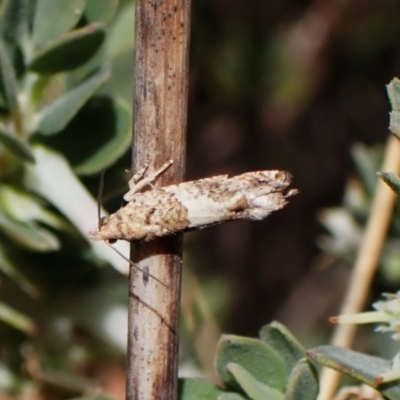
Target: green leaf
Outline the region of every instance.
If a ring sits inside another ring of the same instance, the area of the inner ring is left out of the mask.
[[[47,251],[59,249],[59,243],[57,238],[49,231],[37,224],[36,221],[55,227],[59,226],[58,220],[38,202],[38,200],[23,192],[17,190],[4,184],[0,189],[0,226],[5,234],[17,241],[19,244],[31,249],[39,251]]]
[[[222,389],[217,387],[215,384],[204,379],[196,378],[189,379],[180,379],[178,385],[178,400],[215,400],[219,394],[224,393]]]
[[[400,195],[400,177],[394,173],[381,172],[379,174],[386,184],[398,195]]]
[[[317,375],[314,369],[310,363],[305,359],[300,359],[296,365],[293,369],[288,382],[285,395],[285,400],[313,400],[317,397],[319,390],[318,380]]]
[[[223,335],[218,344],[216,358],[216,369],[223,382],[234,387],[238,386],[236,380],[232,375],[228,369],[228,364],[235,363],[244,368],[259,381],[264,384],[279,390],[283,392],[286,382],[286,369],[284,363],[274,350],[268,345],[260,340],[256,339],[231,335]]]
[[[17,97],[18,89],[16,74],[14,67],[4,42],[0,38],[0,82],[2,90],[5,99],[8,107],[12,112],[18,111],[19,105]]]
[[[33,43],[36,48],[40,47],[58,38],[74,27],[83,14],[85,7],[85,0],[36,0],[36,7],[33,25]]]
[[[398,78],[394,78],[386,87],[387,87],[387,91],[388,95],[392,108],[393,111],[400,111],[400,81]]]
[[[396,139],[400,139],[399,134],[400,136],[400,112],[396,111],[394,111],[389,113],[390,117],[390,121],[389,126],[390,131],[398,138]]]
[[[102,170],[110,166],[119,158],[123,155],[130,146],[132,140],[131,123],[131,111],[127,104],[120,102],[113,102],[113,108],[108,116],[112,116],[113,125],[108,124],[110,120],[105,119],[107,115],[103,115],[102,118],[98,118],[98,121],[103,121],[104,123],[102,129],[104,133],[108,128],[111,138],[104,145],[100,147],[89,157],[84,161],[73,168],[77,174],[93,174]],[[99,139],[101,126],[99,126],[97,130]],[[93,146],[92,150],[97,148],[99,146]]]
[[[15,391],[16,388],[19,387],[20,381],[18,377],[12,372],[12,368],[4,362],[0,362],[0,368],[1,384],[1,388],[3,392],[7,392],[9,393]]]
[[[43,74],[51,74],[76,68],[88,61],[97,51],[100,47],[105,37],[105,27],[101,24],[92,24],[68,33],[54,41],[34,55],[28,66],[30,70]]]
[[[52,233],[33,222],[22,222],[11,217],[0,210],[0,226],[4,233],[24,247],[37,251],[50,251],[59,249],[59,243],[57,238]]]
[[[134,41],[135,4],[126,4],[117,17],[110,28],[109,32],[107,36],[105,46],[107,59],[113,60],[119,57],[128,51],[131,55]]]
[[[31,162],[35,162],[34,156],[30,149],[29,145],[18,137],[7,131],[0,124],[0,143],[12,153],[23,161]]]
[[[264,384],[263,384],[256,379],[245,369],[239,365],[234,363],[230,363],[227,367],[230,372],[235,378],[241,387],[244,392],[253,400],[283,400],[284,396],[283,393]]]
[[[50,135],[61,131],[66,126],[82,107],[96,91],[110,76],[109,71],[103,69],[76,87],[72,89],[39,112],[37,123],[37,129],[41,134]]]
[[[382,149],[374,147],[375,148],[368,147],[362,144],[356,144],[351,147],[351,153],[353,161],[355,164],[357,171],[361,178],[366,190],[368,195],[372,197],[375,192],[377,181],[378,179],[376,171],[378,170],[382,164]]]
[[[32,283],[28,277],[26,277],[8,257],[6,253],[5,249],[0,246],[0,270],[16,282],[20,288],[33,298],[39,298],[40,293],[39,289]]]
[[[0,301],[0,320],[13,327],[31,336],[36,330],[34,322],[30,318],[23,314],[10,307],[4,303]]]
[[[34,221],[35,220],[58,229],[65,227],[64,223],[58,216],[47,210],[47,208],[41,204],[39,199],[28,193],[17,189],[11,186],[3,184],[0,189],[0,208],[13,218],[17,219],[24,222]]]
[[[290,375],[292,370],[298,361],[305,356],[305,350],[285,326],[275,321],[263,327],[260,332],[260,339],[266,343],[277,352],[286,367],[288,377]]]
[[[134,31],[135,7],[132,3],[126,5],[118,14],[116,19],[111,26],[107,35],[104,46],[106,59],[111,61],[112,77],[100,91],[113,96],[116,93],[131,105],[132,101],[132,89],[130,84],[133,68],[133,64],[132,49],[134,45]]]
[[[248,400],[248,397],[243,396],[237,393],[231,392],[227,392],[218,396],[217,400]]]
[[[28,22],[29,4],[30,0],[6,0],[3,5],[2,14],[2,20],[1,29],[3,38],[11,42],[21,44],[22,39],[28,35]]]
[[[79,174],[94,174],[106,168],[115,162],[118,158],[122,156],[130,146],[131,140],[131,115],[129,107],[125,104],[121,102],[116,102],[109,98],[93,96],[65,129],[57,135],[42,137],[42,143],[50,147],[63,153],[74,167],[75,172]],[[79,142],[79,146],[75,145]]]
[[[103,1],[95,0],[86,0],[86,7],[85,14],[87,18],[90,22],[102,22],[106,24],[110,22],[115,14],[118,6],[119,0],[101,0]]]
[[[46,199],[63,214],[69,219],[82,236],[87,238],[87,233],[98,224],[97,217],[97,202],[90,194],[77,177],[66,160],[62,155],[43,146],[36,145],[32,149],[36,160],[36,164],[27,164],[24,182],[27,188],[39,194]],[[126,274],[128,271],[126,261],[110,247],[99,241],[90,241],[89,244],[96,256],[112,265],[116,269],[120,272]],[[113,245],[125,255],[129,255],[129,243],[124,241],[119,241]]]
[[[374,387],[374,379],[382,374],[391,370],[391,362],[380,358],[367,355],[347,349],[334,346],[322,346],[307,351],[307,356],[312,359],[328,367],[332,368],[352,377],[370,386]],[[395,381],[380,385],[378,388],[387,399],[396,400],[400,400],[400,390],[399,381]]]

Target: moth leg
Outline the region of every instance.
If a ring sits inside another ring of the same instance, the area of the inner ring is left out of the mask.
[[[148,168],[149,165],[150,164],[146,163],[143,168],[142,168],[132,176],[128,183],[129,187],[130,190],[134,189],[135,185],[142,180]]]
[[[161,175],[173,162],[172,160],[167,161],[162,167],[157,170],[152,174],[145,178],[143,176],[147,168],[147,165],[144,170],[142,169],[131,178],[129,185],[130,190],[124,195],[124,199],[129,202],[131,201],[134,195],[139,192],[145,187],[149,185],[157,179],[157,177]]]

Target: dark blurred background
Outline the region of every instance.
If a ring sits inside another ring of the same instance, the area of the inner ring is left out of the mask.
[[[235,174],[256,169],[286,169],[294,175],[294,186],[301,191],[285,209],[274,214],[262,222],[238,222],[226,224],[189,235],[187,240],[191,258],[199,276],[211,275],[226,283],[230,289],[232,306],[221,322],[224,331],[255,336],[261,326],[275,317],[300,333],[306,328],[309,332],[317,322],[328,329],[327,317],[337,312],[350,269],[339,262],[322,257],[315,238],[324,231],[316,217],[317,210],[340,205],[347,178],[355,173],[350,154],[351,145],[359,142],[371,145],[386,142],[389,107],[385,87],[400,69],[400,4],[395,1],[358,0],[354,1],[322,0],[306,1],[258,0],[244,1],[204,0],[193,3],[192,41],[188,139],[187,179],[195,179],[222,173]]]

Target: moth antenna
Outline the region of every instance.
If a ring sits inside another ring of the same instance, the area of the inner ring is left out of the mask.
[[[98,217],[98,229],[100,230],[102,226],[101,208],[102,204],[103,191],[104,187],[105,172],[106,170],[105,169],[101,171],[100,177],[100,181],[98,195],[97,199],[98,203],[97,215]]]
[[[150,310],[156,315],[160,318],[160,319],[175,336],[177,334],[176,333],[174,329],[170,326],[162,315],[153,307],[149,304],[144,301],[132,291],[130,291],[130,295],[132,295],[135,299],[141,303]],[[169,286],[164,283],[160,280],[151,274],[145,271],[139,267],[126,257],[118,250],[111,245],[111,244],[106,241],[103,242],[105,243],[115,251],[133,267],[143,273],[141,274],[146,274],[150,277],[158,282],[162,285],[167,288],[169,288]]]
[[[149,304],[144,301],[132,291],[130,291],[130,295],[136,299],[137,301],[141,303],[150,310],[156,315],[160,318],[160,319],[167,327],[172,333],[172,334],[176,336],[176,332],[175,331],[167,322],[161,314],[153,307]]]
[[[158,282],[163,286],[168,289],[170,289],[171,288],[159,279],[153,275],[148,272],[145,271],[139,267],[134,263],[122,254],[119,250],[114,247],[109,243],[106,241],[104,241],[104,242],[125,260],[133,267],[142,273],[142,274],[147,275],[153,279]]]

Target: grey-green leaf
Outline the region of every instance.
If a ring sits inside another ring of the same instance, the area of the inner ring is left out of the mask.
[[[225,392],[220,388],[219,388],[214,384],[204,379],[196,378],[189,379],[180,379],[178,389],[178,400],[215,400],[217,396]]]
[[[33,334],[36,330],[34,322],[30,318],[0,301],[0,320],[17,329],[29,335]]]
[[[234,377],[248,397],[249,397],[253,400],[283,400],[284,396],[282,392],[260,382],[251,374],[244,368],[242,368],[239,364],[229,363],[227,367],[230,372]]]
[[[0,188],[0,225],[2,231],[21,245],[28,248],[39,251],[44,251],[55,250],[59,248],[59,243],[57,238],[49,231],[37,223],[37,221],[55,227],[59,226],[57,219],[31,195],[4,184]]]
[[[235,387],[238,387],[236,380],[230,372],[228,368],[228,364],[235,363],[246,369],[251,374],[259,381],[278,390],[283,391],[286,383],[286,369],[283,361],[272,348],[261,340],[233,335],[223,335],[218,344],[215,364],[217,372],[225,384]]]
[[[86,0],[86,7],[85,14],[87,18],[90,22],[102,22],[106,24],[111,21],[116,11],[118,6],[119,0],[102,0],[101,2],[98,0]]]
[[[3,2],[1,32],[3,38],[11,42],[18,43],[20,44],[23,37],[25,37],[28,33],[28,27],[29,19],[28,21],[29,6],[30,0],[7,0]]]
[[[308,357],[324,365],[337,370],[358,380],[365,383],[370,386],[374,387],[374,382],[375,378],[391,369],[391,362],[380,358],[367,355],[347,349],[334,346],[322,346],[307,351]],[[400,385],[398,380],[381,385],[378,389],[384,394],[385,398],[392,400],[400,400]]]
[[[400,81],[398,78],[394,78],[387,86],[387,91],[388,95],[392,108],[393,111],[400,111]]]
[[[50,135],[61,131],[71,120],[98,88],[108,79],[110,75],[108,70],[101,70],[90,78],[86,80],[82,83],[69,91],[64,95],[56,100],[45,108],[39,113],[36,130],[42,134],[46,135]]]
[[[0,126],[0,144],[6,148],[17,157],[21,159],[22,161],[33,162],[35,161],[33,154],[29,146],[26,142],[9,132],[4,129],[4,127]]]
[[[37,298],[39,297],[40,293],[39,289],[31,282],[29,278],[27,278],[9,258],[6,253],[6,250],[0,246],[0,270],[5,274],[15,281],[18,286],[24,291],[32,297]]]
[[[123,155],[130,145],[132,136],[131,133],[131,113],[129,107],[125,104],[121,102],[113,102],[113,110],[114,123],[112,127],[113,131],[111,138],[106,144],[101,147],[93,154],[83,162],[75,166],[74,169],[77,174],[94,174],[108,167],[116,161],[119,157]]]
[[[217,398],[217,400],[249,400],[249,398],[237,393],[233,392],[227,392],[220,394]]]
[[[85,0],[36,0],[36,6],[33,27],[33,43],[36,48],[40,47],[58,38],[74,27],[83,14],[85,6]]]
[[[297,362],[296,366],[294,367],[290,376],[288,382],[285,394],[285,400],[315,400],[318,394],[319,388],[318,379],[315,371],[312,365],[304,358]]]
[[[399,139],[400,131],[400,112],[397,111],[393,111],[389,113],[390,117],[389,128],[394,135]]]
[[[260,332],[260,339],[262,340],[275,350],[285,364],[287,372],[287,376],[289,376],[292,370],[298,361],[305,356],[305,350],[285,326],[275,321],[263,327]]]
[[[132,48],[134,43],[134,34],[135,4],[127,3],[118,14],[117,17],[111,26],[107,35],[104,46],[106,59],[111,61],[112,74],[112,78],[101,90],[110,95],[116,93],[130,103],[132,102],[132,89],[126,83],[127,78],[132,74],[133,66]]]
[[[88,61],[97,51],[100,47],[105,37],[105,27],[101,24],[91,24],[79,29],[69,32],[36,53],[31,60],[28,66],[30,70],[43,74],[51,74],[76,68]]]
[[[16,74],[14,67],[4,42],[1,38],[0,40],[0,78],[1,90],[4,95],[7,105],[11,112],[18,112],[19,106],[17,96],[18,90]]]
[[[48,251],[57,250],[59,247],[58,239],[49,231],[41,227],[34,222],[30,221],[24,222],[13,218],[0,210],[0,226],[4,233],[6,234],[21,245],[27,248],[37,251]]]
[[[400,178],[397,174],[393,173],[381,172],[383,173],[379,173],[379,174],[386,184],[398,195],[400,195]]]

